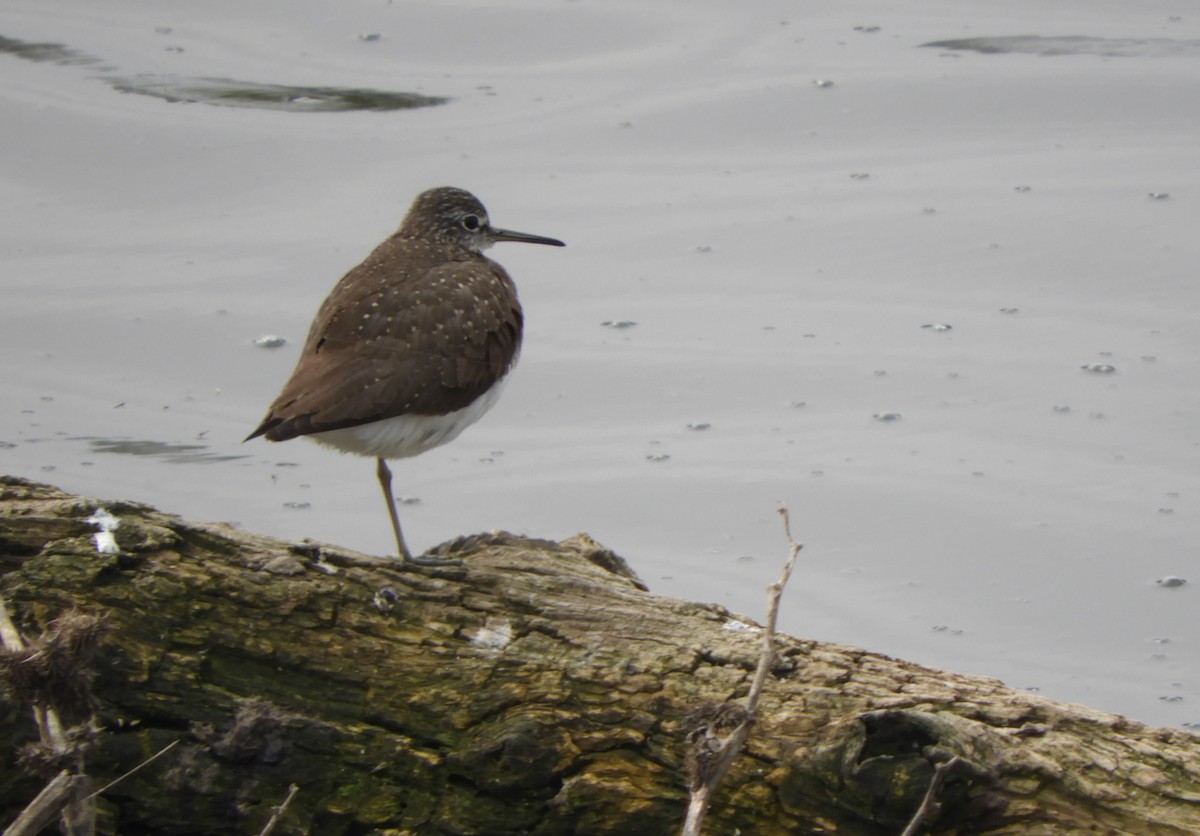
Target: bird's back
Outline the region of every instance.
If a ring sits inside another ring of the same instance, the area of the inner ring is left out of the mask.
[[[381,243],[367,258],[339,281],[316,315],[296,369],[253,436],[262,435],[274,441],[373,422],[402,415],[441,415],[468,407],[507,373],[518,356],[524,322],[515,286],[503,267],[479,253],[435,241],[404,236],[403,230]]]

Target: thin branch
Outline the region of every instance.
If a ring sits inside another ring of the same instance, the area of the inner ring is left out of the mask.
[[[171,750],[179,744],[180,740],[176,739],[168,744],[157,752],[107,784],[90,794],[86,800],[90,800],[94,799],[113,787],[131,776],[159,758]]]
[[[27,646],[18,629],[11,619],[5,601],[0,597],[0,640],[6,649],[12,652],[18,652],[26,650]]]
[[[66,770],[61,770],[22,811],[4,832],[2,836],[35,836],[59,818],[64,807],[69,803],[74,787],[75,776]]]
[[[34,704],[32,708],[35,722],[38,728],[41,742],[57,753],[65,752],[68,746],[63,730],[62,724],[57,712],[52,706],[43,706]],[[0,641],[9,652],[20,653],[28,650],[29,644],[21,634],[19,629],[12,620],[4,599],[0,597]]]
[[[95,818],[95,806],[92,795],[82,796],[90,787],[90,780],[84,773],[83,757],[77,747],[74,752],[77,763],[74,771],[63,770],[51,781],[4,832],[4,836],[22,836],[39,832],[54,818],[58,818],[63,832],[70,834],[89,834],[94,832]],[[69,740],[58,711],[53,705],[34,703],[31,708],[41,743],[55,756],[71,754],[73,744]],[[28,651],[29,645],[12,620],[5,601],[0,597],[0,641],[11,654]]]
[[[763,631],[762,652],[745,704],[744,718],[732,732],[720,743],[716,756],[703,781],[693,787],[681,836],[700,836],[703,820],[715,791],[748,738],[762,693],[775,657],[775,638],[779,607],[782,594],[789,580],[799,553],[803,546],[795,541],[790,531],[790,519],[786,506],[781,506],[778,511],[782,518],[789,547],[789,555],[782,574],[778,581],[768,586],[768,602],[766,626]]]
[[[901,836],[916,836],[927,819],[934,813],[938,806],[937,797],[944,782],[946,774],[963,760],[960,756],[956,755],[946,761],[936,764],[929,785],[921,803]]]
[[[782,505],[778,510],[782,520],[789,547],[789,555],[780,579],[768,587],[768,602],[767,623],[763,635],[763,651],[756,674],[747,698],[746,711],[753,716],[774,659],[774,642],[780,602],[784,589],[789,581],[800,551],[804,547],[793,539],[790,527],[790,519],[787,507]]]
[[[260,832],[259,836],[268,836],[272,832],[292,801],[299,789],[298,784],[291,784],[289,788],[289,793],[283,802],[279,806],[275,807],[271,817]]]

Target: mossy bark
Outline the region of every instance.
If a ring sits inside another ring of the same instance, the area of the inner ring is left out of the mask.
[[[112,628],[96,659],[92,686],[101,730],[88,762],[99,787],[178,739],[176,748],[103,794],[100,832],[128,834],[257,833],[294,783],[300,787],[274,834],[664,834],[678,831],[686,804],[685,714],[700,705],[744,695],[761,649],[755,626],[719,607],[667,599],[647,592],[619,558],[582,534],[559,544],[502,534],[462,538],[439,549],[466,562],[458,574],[396,571],[395,563],[334,549],[292,546],[218,525],[190,523],[129,502],[98,502],[11,477],[0,481],[0,590],[23,629],[32,634],[71,606],[104,615]],[[1013,691],[997,681],[942,672],[858,649],[783,637],[751,739],[717,795],[706,832],[897,834],[918,806],[936,762],[957,754],[964,764],[948,776],[930,832],[947,834],[1200,833],[1200,740],[1185,731],[1149,728],[1122,718]],[[0,699],[0,821],[9,821],[41,784],[14,767],[13,752],[34,733],[25,710]],[[87,519],[101,504],[119,519],[119,554],[97,554]]]

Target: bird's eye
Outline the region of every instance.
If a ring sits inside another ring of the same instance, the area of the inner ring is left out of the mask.
[[[481,225],[479,217],[475,215],[466,215],[461,222],[463,227],[469,231],[476,231]]]

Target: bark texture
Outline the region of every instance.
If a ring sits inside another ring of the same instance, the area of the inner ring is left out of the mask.
[[[463,538],[438,549],[465,562],[459,573],[397,572],[391,562],[312,544],[290,545],[214,524],[191,523],[138,504],[73,497],[46,485],[0,478],[0,592],[28,636],[71,607],[104,616],[110,629],[92,665],[98,732],[88,757],[90,777],[100,787],[178,739],[177,747],[103,794],[98,832],[128,834],[258,833],[295,783],[299,788],[274,829],[275,834],[660,834],[676,833],[687,805],[688,713],[744,695],[760,652],[754,624],[719,607],[663,598],[647,592],[622,560],[583,534],[557,544],[500,533]],[[1120,717],[1013,691],[996,680],[945,673],[859,649],[782,637],[752,737],[716,796],[705,831],[712,834],[897,834],[919,806],[936,764],[957,755],[962,761],[948,773],[927,832],[941,834],[1200,833],[1200,739],[1183,730],[1150,728]],[[34,734],[29,712],[10,697],[0,700],[0,822],[10,822],[47,780],[16,768],[14,752]],[[117,517],[119,554],[98,554],[89,518],[101,506]]]

